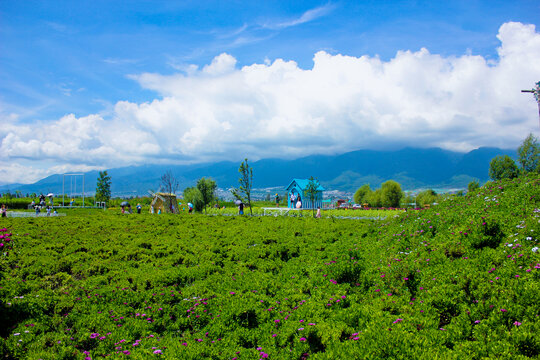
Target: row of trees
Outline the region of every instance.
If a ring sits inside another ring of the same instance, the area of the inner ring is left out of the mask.
[[[210,178],[203,177],[198,180],[196,186],[186,188],[184,191],[184,200],[193,204],[195,210],[200,212],[204,211],[206,213],[206,207],[216,200],[217,183]],[[239,170],[241,174],[239,181],[240,186],[231,190],[232,194],[239,200],[246,204],[250,209],[252,215],[251,202],[251,194],[253,174],[252,168],[250,168],[247,157],[241,164]],[[106,171],[101,171],[97,180],[96,189],[96,201],[110,202],[111,194],[111,178]],[[175,195],[179,187],[179,181],[170,170],[161,176],[160,181],[160,191]]]
[[[354,195],[354,201],[358,204],[367,204],[371,207],[399,207],[402,199],[404,195],[401,188],[401,185],[395,181],[389,180],[382,184],[381,188],[377,189],[373,191],[368,184],[364,185],[357,190]]]
[[[489,173],[490,178],[494,180],[509,179],[516,178],[521,174],[525,174],[533,172],[540,173],[540,146],[536,137],[531,134],[530,133],[517,150],[519,167],[516,163],[510,156],[506,155],[497,156],[491,160],[490,164]]]

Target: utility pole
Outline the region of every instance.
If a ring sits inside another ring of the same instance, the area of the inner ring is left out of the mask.
[[[536,87],[530,90],[521,90],[522,93],[533,93],[538,105],[539,113],[539,122],[540,120],[540,81],[536,83]]]

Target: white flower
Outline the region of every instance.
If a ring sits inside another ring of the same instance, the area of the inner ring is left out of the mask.
[[[539,248],[538,247],[534,247],[533,249],[532,247],[532,251],[536,253],[537,251],[538,253]]]

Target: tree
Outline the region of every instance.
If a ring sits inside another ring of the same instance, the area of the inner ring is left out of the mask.
[[[313,213],[313,217],[315,217],[315,207],[314,205],[318,195],[318,189],[320,185],[319,184],[317,180],[312,176],[311,176],[305,190],[304,191],[304,196],[311,202]]]
[[[538,139],[530,133],[518,149],[518,161],[520,164],[522,169],[525,173],[534,172],[538,172],[540,169],[540,146],[538,143]]]
[[[161,182],[160,187],[161,191],[162,191],[168,194],[176,194],[177,191],[179,187],[179,183],[178,179],[174,176],[170,170],[169,169],[166,173],[161,176],[160,180]]]
[[[407,191],[409,192],[405,193],[403,198],[402,199],[402,203],[408,206],[415,204],[415,196],[411,193],[413,192]]]
[[[382,205],[382,194],[381,189],[377,189],[377,190],[371,192],[366,195],[365,199],[370,207],[381,207]]]
[[[468,191],[469,193],[474,191],[478,189],[480,186],[479,182],[476,180],[472,181],[468,184]]]
[[[433,190],[432,189],[428,189],[418,193],[416,197],[416,202],[418,206],[422,206],[430,204],[437,202],[438,197],[437,193]]]
[[[203,177],[197,181],[197,188],[201,194],[204,210],[206,215],[206,206],[213,201],[215,197],[215,193],[217,186],[216,182],[212,179]]]
[[[235,188],[231,189],[231,192],[235,198],[245,203],[249,206],[250,210],[250,215],[252,215],[251,198],[251,193],[253,181],[253,175],[252,168],[249,166],[247,157],[241,164],[239,170],[241,175],[239,179],[240,188]]]
[[[204,205],[203,197],[201,193],[197,187],[189,187],[185,189],[184,188],[183,195],[184,200],[186,203],[188,202],[193,204],[194,210],[198,212],[202,212]]]
[[[392,207],[396,208],[400,206],[400,202],[403,195],[400,184],[393,180],[389,180],[382,184],[381,189],[381,202],[384,207]]]
[[[492,159],[490,163],[489,175],[493,180],[510,179],[516,178],[519,174],[519,170],[514,160],[507,155],[500,155]]]
[[[372,191],[369,185],[370,184],[366,184],[357,189],[353,197],[355,203],[360,205],[366,202],[366,199],[368,196]]]
[[[100,171],[99,176],[97,180],[96,191],[96,201],[103,202],[107,203],[111,197],[111,178],[106,171]]]

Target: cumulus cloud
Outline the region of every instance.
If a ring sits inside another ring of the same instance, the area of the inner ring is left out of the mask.
[[[537,130],[538,122],[536,104],[533,97],[521,93],[520,89],[530,89],[540,77],[540,35],[532,24],[504,23],[497,36],[500,41],[497,60],[489,60],[482,56],[468,54],[446,57],[432,53],[427,49],[398,51],[394,58],[384,62],[379,57],[335,55],[322,51],[314,54],[312,69],[302,69],[293,61],[277,60],[238,68],[235,57],[225,53],[218,55],[211,63],[200,68],[193,66],[189,72],[167,75],[145,73],[131,76],[145,89],[156,91],[159,96],[154,101],[140,104],[127,101],[117,102],[111,116],[90,115],[82,117],[66,116],[52,123],[20,124],[13,119],[0,132],[0,158],[3,163],[26,159],[44,159],[63,163],[105,167],[161,161],[190,162],[214,160],[237,160],[247,156],[251,159],[270,157],[294,157],[318,153],[335,153],[364,148],[382,149],[401,146],[440,147],[451,150],[465,151],[482,146],[516,147],[529,132]]]

